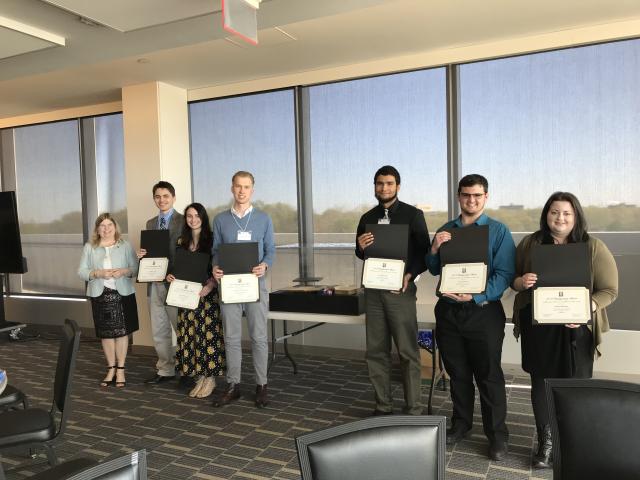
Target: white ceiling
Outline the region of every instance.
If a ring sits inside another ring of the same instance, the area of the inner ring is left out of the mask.
[[[66,45],[28,53],[30,38],[10,42],[9,58],[0,59],[0,118],[119,100],[122,86],[155,80],[169,83],[190,90],[379,60],[491,43],[559,32],[571,32],[594,26],[640,23],[640,0],[539,0],[535,2],[500,0],[270,0],[262,2],[258,15],[260,44],[255,48],[235,39],[225,39],[229,34],[222,29],[218,0],[0,0],[0,15],[66,39]],[[102,25],[91,26],[79,21],[79,16],[92,19]],[[624,34],[640,36],[640,29]],[[63,10],[51,3],[64,4]]]
[[[71,0],[41,0],[60,8],[121,32],[126,32],[160,25],[213,13],[220,12],[221,8],[221,0],[113,0],[103,1]]]

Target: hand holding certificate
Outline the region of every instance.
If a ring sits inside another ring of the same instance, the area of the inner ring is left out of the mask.
[[[591,318],[590,299],[589,290],[584,287],[539,287],[534,290],[534,320],[539,324],[583,324],[588,322]]]
[[[225,274],[221,279],[221,301],[226,304],[237,303],[244,303],[257,302],[259,299],[259,281],[257,276],[252,273],[247,274]]]
[[[145,257],[140,260],[137,278],[137,282],[157,282],[164,281],[166,276],[169,262],[168,258],[149,258]]]
[[[537,275],[536,287],[533,291],[533,319],[536,324],[586,324],[591,320],[590,269],[590,258],[587,243],[573,243],[561,245],[537,245],[533,247],[531,254],[531,263],[532,269]]]
[[[438,293],[459,294],[477,294],[482,293],[486,290],[487,272],[488,242],[488,226],[483,225],[451,229],[450,234],[452,238],[440,247],[440,256],[442,267],[438,289]]]
[[[169,305],[181,308],[193,310],[198,306],[200,300],[200,296],[199,294],[202,289],[202,284],[183,280],[176,279],[171,282],[166,299],[166,304]]]
[[[408,242],[409,226],[405,224],[367,224],[365,230],[373,235],[373,242],[365,250],[366,257],[363,270],[362,284],[365,288],[382,290],[397,291],[403,288],[404,271],[408,250]]]
[[[140,244],[142,249],[146,250],[146,255],[140,261],[137,278],[137,282],[155,282],[164,281],[166,276],[169,263],[169,247],[170,239],[168,230],[143,230],[141,233],[141,240]]]
[[[475,294],[482,293],[485,289],[487,273],[487,265],[484,263],[452,263],[444,266],[441,272],[440,293],[462,293]]]
[[[251,273],[253,269],[259,262],[259,251],[257,242],[242,242],[238,243],[221,244],[218,252],[220,264],[219,267],[225,274],[220,278],[220,297],[222,303],[246,303],[257,302],[259,299],[259,279],[255,274]]]
[[[202,284],[208,276],[207,272],[210,258],[210,254],[198,252],[191,252],[182,248],[176,250],[175,263],[172,274],[175,278],[170,284],[166,300],[167,305],[188,309],[194,309],[198,306],[200,299],[200,293],[202,289]]]
[[[403,281],[405,262],[402,260],[373,258],[366,258],[364,267],[362,283],[365,288],[388,290],[400,290],[403,286]]]

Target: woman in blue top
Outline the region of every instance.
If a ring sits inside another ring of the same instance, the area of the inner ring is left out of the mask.
[[[134,285],[132,279],[137,274],[138,261],[131,245],[121,238],[120,230],[116,221],[109,213],[103,213],[96,220],[91,242],[85,244],[77,275],[87,282],[87,296],[90,297],[96,334],[101,341],[108,368],[107,375],[99,385],[106,387],[112,384],[119,388],[125,387],[126,383],[124,370],[128,346],[128,335],[139,329]]]

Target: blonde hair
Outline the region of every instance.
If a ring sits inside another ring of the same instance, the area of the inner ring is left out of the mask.
[[[95,247],[99,246],[100,240],[100,236],[98,232],[99,227],[101,223],[105,220],[110,220],[114,225],[115,229],[115,233],[114,238],[116,243],[120,241],[121,235],[120,228],[115,218],[110,214],[110,213],[106,212],[99,215],[95,221],[94,228],[91,239],[91,246]]]
[[[246,171],[238,171],[233,175],[232,180],[232,186],[234,183],[236,178],[239,177],[243,177],[250,178],[252,185],[255,185],[255,181],[254,177],[250,172]]]

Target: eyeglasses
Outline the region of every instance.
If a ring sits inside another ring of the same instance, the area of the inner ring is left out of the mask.
[[[478,200],[485,196],[487,194],[483,193],[466,193],[462,192],[458,194],[460,198],[467,200],[471,198]]]

